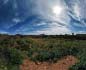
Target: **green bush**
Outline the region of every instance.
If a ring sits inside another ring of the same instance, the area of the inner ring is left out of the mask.
[[[70,70],[86,70],[86,48],[81,48],[78,54],[77,55],[77,56],[79,59],[80,60],[79,63],[76,64],[71,67]]]
[[[18,64],[19,66],[22,62],[23,58],[24,58],[23,53],[28,56],[31,60],[36,61],[42,61],[40,62],[47,61],[52,61],[52,62],[56,61],[65,56],[70,55],[77,56],[75,57],[79,58],[80,62],[70,68],[70,69],[74,70],[78,70],[82,68],[82,70],[85,69],[86,63],[86,40],[78,40],[66,37],[67,38],[50,37],[52,36],[46,37],[41,37],[43,38],[39,37],[37,38],[23,37],[23,36],[21,37],[17,36],[19,37],[13,36],[15,37],[6,37],[2,39],[0,39],[0,64],[1,62],[0,68],[3,68],[3,70],[4,70],[4,67],[6,68],[6,67],[10,70],[19,70],[18,68]]]
[[[14,65],[18,65],[22,63],[23,57],[22,52],[21,51],[14,48],[10,48],[4,51],[6,52],[4,53],[5,57],[8,57],[6,58],[10,64]]]
[[[29,48],[28,53],[28,55],[32,60],[37,61],[43,61],[41,62],[46,61],[52,61],[52,62],[57,59],[57,60],[63,57],[68,55],[72,55],[76,56],[79,51],[79,49],[75,47],[69,48],[71,47],[65,47],[63,48],[59,47],[61,48],[55,47],[51,47],[53,48],[49,47],[45,49],[37,47],[31,47],[33,48]],[[48,48],[49,48],[49,49],[48,50]]]
[[[15,48],[10,48],[6,47],[8,48],[4,47],[6,48],[2,47],[4,48],[0,48],[0,57],[1,55],[0,60],[0,70],[20,70],[18,69],[12,69],[14,68],[18,68],[19,65],[23,63],[22,62],[24,58],[24,57],[23,53],[19,50]]]

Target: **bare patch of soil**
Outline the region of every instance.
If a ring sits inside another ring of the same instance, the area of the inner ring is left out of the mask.
[[[67,56],[65,57],[57,62],[58,63],[50,63],[46,62],[38,63],[36,64],[35,62],[28,60],[30,59],[25,59],[22,65],[20,65],[20,70],[68,70],[70,66],[74,65],[78,60],[76,60],[78,59],[73,56]]]

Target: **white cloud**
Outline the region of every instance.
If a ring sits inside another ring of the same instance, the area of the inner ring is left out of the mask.
[[[1,31],[0,29],[0,34],[7,34],[9,33],[5,31]]]
[[[32,12],[38,14],[42,16],[42,18],[52,21],[59,21],[64,23],[62,24],[66,23],[64,24],[68,24],[70,20],[67,14],[67,6],[65,4],[64,0],[52,0],[54,1],[50,0],[36,0],[35,4],[37,5],[33,8],[35,10]],[[63,7],[63,10],[60,16],[58,17],[54,14],[53,13],[52,7],[53,9],[54,6],[58,6],[57,5],[61,7],[62,9]]]
[[[86,31],[79,31],[77,32],[75,33],[77,34],[86,34]]]
[[[42,22],[40,23],[36,23],[37,27],[38,26],[46,25],[48,23]]]
[[[50,24],[47,28],[43,28],[40,30],[34,31],[34,34],[45,34],[50,35],[63,34],[71,34],[71,32],[66,26],[62,26],[56,23],[50,23]]]
[[[18,18],[13,18],[12,21],[16,23],[18,23],[22,21]]]
[[[9,0],[4,0],[4,4],[7,4]]]
[[[34,24],[34,26],[38,26],[42,27],[41,26],[45,25],[47,28],[42,28],[44,27],[40,28],[42,29],[38,28],[35,29],[35,27],[33,29],[32,25],[31,27],[29,27],[31,24],[28,23],[28,26],[26,25],[25,27],[24,25],[18,30],[17,31],[17,32],[21,32],[22,34],[22,32],[27,34],[27,33],[30,34],[31,34],[30,30],[33,30],[32,34],[62,34],[71,33],[71,29],[70,31],[71,28],[70,29],[66,27],[70,26],[71,27],[71,23],[70,21],[71,19],[68,14],[70,12],[68,11],[70,8],[73,13],[71,13],[72,17],[76,20],[80,20],[76,17],[80,17],[80,16],[84,17],[85,15],[84,16],[85,12],[85,8],[83,7],[85,7],[86,1],[84,0],[81,0],[81,1],[81,3],[80,0],[72,0],[70,1],[73,2],[72,4],[73,8],[69,6],[69,7],[66,5],[64,4],[66,4],[64,0],[52,0],[54,1],[50,0],[36,0],[34,3],[34,0],[30,0],[32,2],[30,3],[32,3],[36,6],[32,6],[30,10],[29,8],[30,11],[28,13],[30,14],[28,15],[36,14],[40,15],[42,19],[44,19],[48,21],[51,21],[51,23],[46,23],[46,21],[39,23],[35,23],[36,20],[35,20],[31,22],[33,26],[33,22]],[[59,17],[57,17],[54,15],[53,15],[52,11],[52,7],[57,5],[57,4],[62,6],[63,9],[64,7],[64,9]],[[83,27],[85,26],[81,25],[86,23],[84,21],[82,22],[84,23],[80,24],[73,23],[74,26]],[[13,18],[13,19],[12,21],[16,23],[20,22],[22,21],[18,18]],[[17,8],[17,5],[15,1],[14,8]],[[56,21],[61,23],[65,26],[62,26],[61,24],[54,22]],[[29,4],[28,4],[28,7],[31,7],[29,6],[33,4]],[[29,1],[29,0],[26,0],[28,1],[27,3],[29,3]],[[85,3],[82,2],[83,1],[85,2]],[[38,29],[40,29],[40,30],[36,30]],[[31,10],[31,14],[30,13]],[[74,3],[74,6],[73,4]]]
[[[60,27],[56,28],[47,28],[43,30],[36,31],[35,33],[38,34],[45,34],[49,35],[62,34],[70,34],[71,33],[67,28],[63,27],[62,28]]]

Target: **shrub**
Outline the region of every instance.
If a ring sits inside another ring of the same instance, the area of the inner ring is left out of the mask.
[[[6,50],[5,51],[4,53],[5,57],[8,57],[6,58],[10,64],[14,65],[18,65],[22,63],[23,57],[22,52],[21,51],[14,48],[10,48]]]

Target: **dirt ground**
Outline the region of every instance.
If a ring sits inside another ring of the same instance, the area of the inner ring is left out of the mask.
[[[57,62],[58,63],[50,63],[46,62],[40,63],[37,64],[33,62],[28,59],[25,59],[22,65],[20,65],[20,70],[68,70],[70,66],[74,65],[78,60],[73,56],[68,56],[66,57],[65,57]]]

